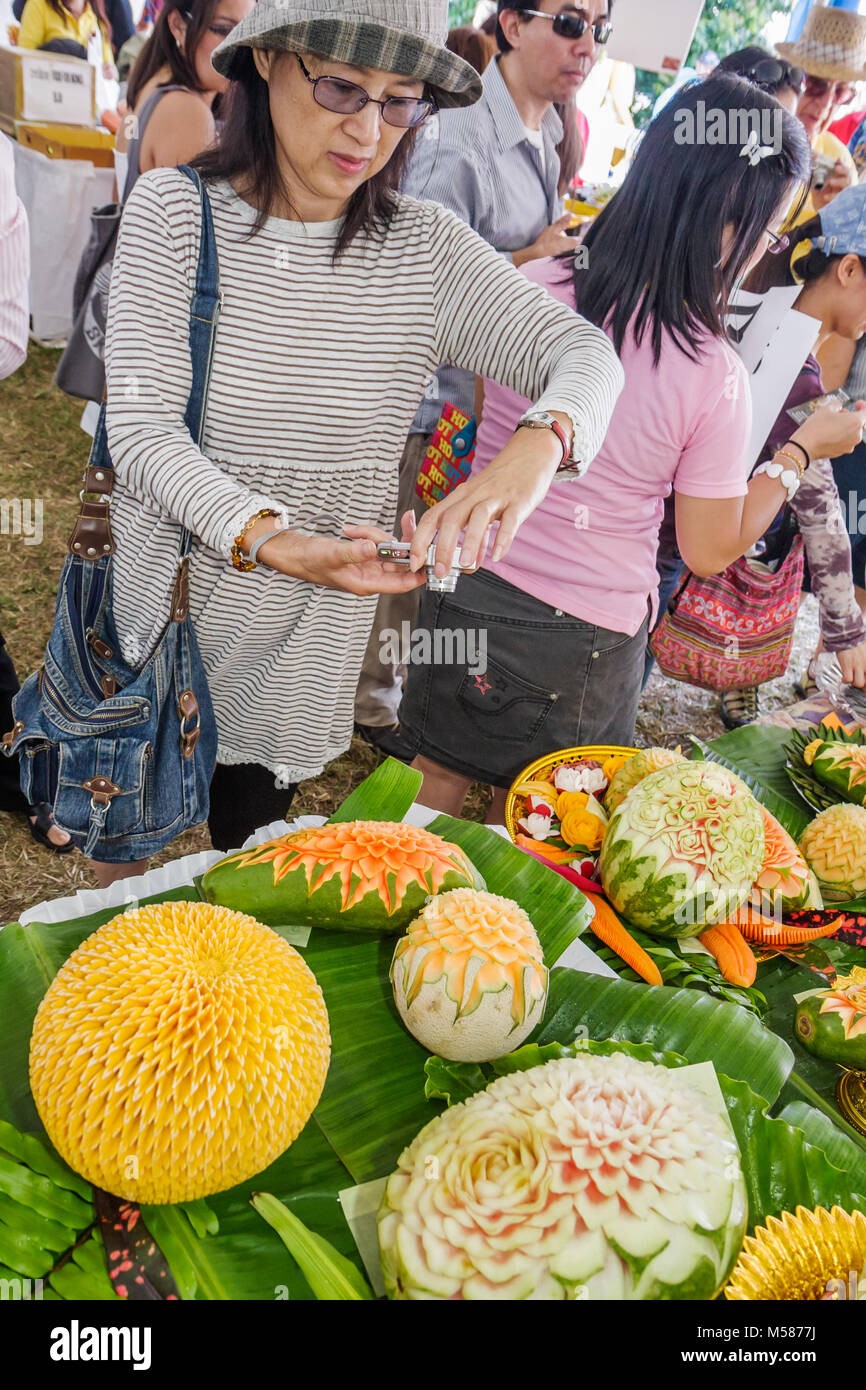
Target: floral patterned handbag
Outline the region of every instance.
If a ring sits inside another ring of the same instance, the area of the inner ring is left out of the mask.
[[[722,691],[760,685],[785,674],[790,656],[803,583],[804,559],[802,537],[795,535],[788,553],[773,574],[741,557],[720,574],[703,579],[689,572],[649,642],[662,674],[709,690]]]

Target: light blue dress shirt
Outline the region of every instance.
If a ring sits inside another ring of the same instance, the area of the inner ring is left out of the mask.
[[[483,73],[483,96],[471,107],[444,110],[423,126],[401,191],[417,198],[433,200],[453,210],[496,250],[508,254],[531,245],[545,227],[562,215],[563,207],[558,192],[560,162],[556,150],[564,130],[555,108],[549,108],[541,123],[544,157],[531,141],[502,75],[498,60],[492,60]],[[473,414],[474,382],[472,374],[444,364],[430,381],[412,427],[412,432],[432,433],[446,401],[452,403],[469,415]]]

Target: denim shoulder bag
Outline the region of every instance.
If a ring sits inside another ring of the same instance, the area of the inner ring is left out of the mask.
[[[192,533],[182,530],[169,618],[153,653],[139,670],[123,661],[112,606],[112,556],[115,549],[108,515],[114,472],[108,448],[103,402],[85,475],[81,509],[68,543],[68,553],[59,583],[54,622],[41,670],[28,678],[12,704],[16,725],[2,740],[6,752],[20,754],[22,791],[28,803],[49,802],[55,817],[84,855],[105,862],[133,862],[153,855],[188,828],[207,819],[217,743],[216,723],[200,652],[189,613],[188,572]],[[189,334],[193,380],[184,420],[192,438],[201,445],[214,341],[219,312],[218,263],[209,198],[197,173],[186,166],[178,166],[195,184],[201,199],[200,249]]]

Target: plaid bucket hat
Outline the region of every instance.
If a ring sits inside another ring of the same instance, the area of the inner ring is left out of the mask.
[[[444,47],[448,26],[448,0],[260,0],[212,54],[213,67],[229,79],[237,52],[242,47],[310,53],[355,66],[367,67],[425,81],[440,107],[467,106],[478,100],[482,90],[481,78],[472,66]]]

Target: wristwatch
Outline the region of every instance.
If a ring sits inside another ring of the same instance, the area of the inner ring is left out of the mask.
[[[562,459],[558,468],[563,468],[570,460],[571,446],[567,435],[562,426],[551,413],[543,410],[530,410],[523,415],[518,422],[516,428],[549,429],[557,436],[562,448]]]

